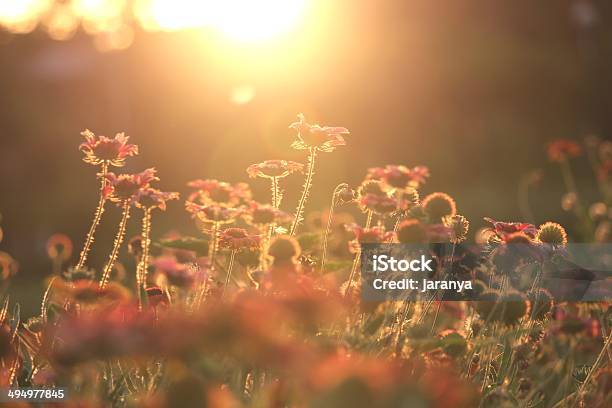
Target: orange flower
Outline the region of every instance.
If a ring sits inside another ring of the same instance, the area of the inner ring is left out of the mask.
[[[547,149],[549,160],[555,162],[560,162],[568,158],[577,157],[582,153],[582,149],[580,145],[572,140],[564,139],[558,139],[548,144],[548,148]]]
[[[118,202],[135,199],[140,192],[142,190],[149,187],[149,183],[160,179],[155,175],[156,171],[154,168],[149,168],[140,173],[132,174],[122,174],[118,176],[111,172],[103,175],[107,181],[103,191],[104,198],[110,198],[111,201]]]
[[[80,134],[85,137],[85,142],[78,147],[86,156],[82,159],[87,163],[97,165],[105,163],[117,167],[122,167],[127,157],[138,155],[138,146],[133,144],[128,143],[129,137],[122,133],[117,133],[114,138],[110,138],[103,136],[96,136],[89,130],[85,130]]]
[[[316,125],[312,125],[306,122],[303,114],[298,114],[298,121],[291,124],[289,127],[298,131],[297,139],[290,145],[295,149],[299,150],[314,149],[323,152],[332,152],[337,147],[347,145],[342,135],[350,134],[349,130],[343,127],[333,127]]]
[[[252,178],[260,177],[265,178],[282,178],[296,172],[302,172],[304,167],[303,164],[292,161],[284,160],[268,160],[251,165],[247,169],[248,176]]]

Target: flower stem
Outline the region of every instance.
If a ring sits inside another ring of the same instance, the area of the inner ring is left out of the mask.
[[[352,287],[352,283],[356,274],[357,269],[359,265],[360,257],[361,253],[361,249],[358,249],[355,255],[352,266],[348,281],[346,290],[344,296],[347,297],[351,294],[350,293]]]
[[[103,271],[102,277],[99,284],[102,289],[107,285],[110,275],[118,256],[119,249],[123,241],[125,235],[127,222],[129,217],[130,207],[131,203],[130,200],[124,200],[122,204],[122,217],[119,226],[117,234],[115,239],[113,248],[109,257],[109,260],[105,267]]]
[[[235,257],[237,250],[232,250],[230,255],[229,262],[227,268],[227,273],[223,290],[222,295],[221,297],[224,298],[225,294],[231,278],[231,275],[234,264]]]
[[[294,236],[296,231],[299,224],[302,220],[303,216],[304,206],[311,188],[314,172],[315,162],[317,150],[316,148],[309,148],[308,164],[308,168],[305,182],[303,191],[296,210],[295,217],[292,224],[289,235]]]
[[[280,205],[281,198],[279,192],[280,194],[279,186],[278,177],[272,177],[271,179],[272,201],[272,206],[276,209],[278,209]]]
[[[367,229],[369,229],[370,228],[372,223],[373,214],[374,213],[370,210],[367,211],[367,216],[366,223],[364,228]]]
[[[80,257],[75,269],[80,269],[84,267],[87,257],[92,245],[97,227],[99,224],[103,213],[106,200],[103,191],[106,185],[106,180],[104,177],[108,170],[108,164],[103,161],[101,172],[101,181],[99,199],[92,223],[88,232],[86,238],[83,248],[80,254]]]
[[[330,206],[327,222],[326,228],[323,237],[322,247],[321,266],[321,274],[325,273],[324,272],[325,264],[327,255],[328,243],[328,238],[330,233],[333,216],[335,207],[338,199],[338,195],[341,190],[349,186],[345,183],[341,183],[334,189]]]
[[[210,266],[211,271],[215,269],[215,261],[217,250],[218,245],[218,241],[219,223],[215,222],[212,224],[211,238],[209,246],[208,258]]]
[[[151,217],[152,207],[145,207],[142,222],[142,241],[141,245],[142,251],[141,258],[137,270],[137,288],[139,304],[139,310],[142,306],[141,289],[145,289],[147,277],[150,241],[151,221]]]
[[[267,268],[268,251],[271,240],[272,235],[274,228],[274,224],[270,224],[266,226],[266,235],[265,235],[260,249],[260,253],[259,268],[262,270],[266,270]]]

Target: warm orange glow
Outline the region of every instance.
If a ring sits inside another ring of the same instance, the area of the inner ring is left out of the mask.
[[[201,29],[210,28],[234,40],[242,42],[255,42],[273,38],[292,29],[304,12],[307,0],[104,0],[0,0],[0,26],[14,33],[30,33],[40,24],[54,40],[65,40],[71,38],[80,26],[88,34],[114,39],[110,44],[117,43],[122,49],[131,43],[132,35],[125,35],[135,23],[141,26],[148,31],[174,31],[188,29]]]
[[[221,32],[233,38],[243,41],[256,41],[266,39],[290,30],[294,26],[304,9],[304,0],[262,0],[258,1],[246,0],[231,0],[215,3],[216,8],[213,14],[212,25]]]
[[[0,26],[4,26],[10,31],[17,33],[27,33],[33,30],[36,26],[42,14],[47,11],[54,1],[50,0],[0,0]]]

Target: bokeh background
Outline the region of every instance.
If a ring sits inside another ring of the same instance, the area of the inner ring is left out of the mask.
[[[289,149],[294,135],[287,127],[301,111],[314,122],[349,127],[348,146],[321,157],[308,210],[324,208],[336,183],[359,184],[368,167],[387,164],[428,165],[433,175],[423,192],[444,191],[456,197],[459,209],[477,227],[483,225],[482,216],[514,221],[521,217],[516,193],[520,179],[535,169],[542,169],[544,180],[530,197],[536,223],[554,219],[566,223],[571,233],[571,216],[563,213],[558,204],[563,191],[556,167],[546,161],[545,144],[555,138],[581,138],[592,133],[604,138],[611,133],[612,3],[605,1],[483,1],[378,0],[304,0],[296,13],[270,20],[270,11],[236,1],[216,23],[226,31],[198,25],[192,1],[158,1],[162,14],[142,16],[130,8],[147,2],[120,1],[121,12],[113,14],[98,4],[107,4],[102,0],[52,2],[48,0],[0,0],[0,92],[0,210],[5,237],[0,249],[11,253],[22,265],[16,281],[24,297],[51,270],[44,246],[49,235],[60,231],[73,238],[77,253],[90,222],[98,194],[94,168],[83,163],[77,148],[84,128],[108,135],[124,130],[142,151],[124,170],[134,172],[153,165],[159,170],[161,188],[186,192],[186,182],[195,178],[213,178],[233,182],[246,180],[246,166],[265,159],[282,158],[304,161],[303,153]],[[166,214],[154,219],[154,237],[171,230],[197,234],[181,203],[173,203]],[[109,207],[91,257],[93,264],[101,264],[107,256],[119,211]],[[594,189],[589,167],[576,160],[579,188],[588,196]],[[285,210],[292,210],[301,182],[298,176],[286,185]],[[255,34],[280,23],[282,30],[262,39],[237,29],[242,20]],[[268,199],[267,184],[253,181],[257,200]],[[57,9],[84,4],[63,17]],[[30,15],[16,7],[18,3],[31,6]],[[130,234],[138,233],[138,222],[132,222]]]

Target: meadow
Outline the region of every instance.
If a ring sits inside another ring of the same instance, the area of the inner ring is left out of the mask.
[[[453,197],[443,192],[424,192],[431,175],[425,164],[390,164],[364,170],[361,185],[339,184],[329,195],[327,208],[312,208],[308,198],[317,187],[318,164],[332,158],[337,149],[354,149],[349,128],[311,124],[302,114],[287,129],[286,148],[303,152],[303,161],[252,157],[254,164],[245,169],[245,182],[227,183],[207,174],[186,183],[190,193],[184,196],[155,188],[161,176],[153,167],[129,175],[120,172],[126,161],[141,153],[133,138],[121,133],[107,137],[85,130],[76,142],[92,183],[82,189],[98,190],[98,201],[90,203],[92,215],[85,238],[56,234],[47,240],[47,253],[54,273],[47,278],[39,315],[24,317],[11,297],[11,277],[18,273],[17,260],[2,252],[2,285],[0,346],[2,387],[65,388],[69,397],[63,406],[174,407],[604,407],[612,405],[612,317],[607,296],[591,301],[567,301],[541,286],[544,278],[553,275],[604,287],[611,279],[579,267],[565,249],[576,240],[554,219],[537,226],[522,220],[493,220],[482,214],[490,226],[473,232]],[[558,167],[564,187],[562,206],[574,216],[585,242],[603,245],[608,269],[611,263],[606,245],[612,239],[612,142],[592,137],[582,141],[558,139],[546,146],[549,161]],[[429,244],[436,259],[431,277],[444,275],[475,284],[467,298],[422,297],[416,300],[364,300],[360,272],[361,244]],[[200,232],[196,237],[162,231],[154,241],[151,234],[167,206],[183,206]],[[96,239],[102,220],[109,211],[121,214],[106,264],[96,269],[87,261],[100,244]],[[579,194],[573,175],[573,159],[589,156],[601,197],[589,203]],[[304,179],[297,203],[285,201],[285,178]],[[255,198],[248,183],[269,186],[269,196]],[[140,235],[127,236],[127,224],[140,224]],[[474,254],[465,250],[467,243],[476,243],[485,250]],[[442,245],[452,250],[442,255],[435,249]],[[527,184],[540,182],[536,174]]]

